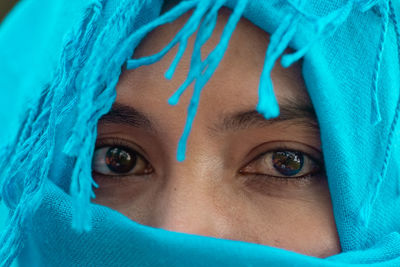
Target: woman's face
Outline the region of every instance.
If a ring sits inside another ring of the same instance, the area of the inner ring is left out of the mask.
[[[178,105],[173,107],[166,101],[187,77],[192,50],[188,48],[171,82],[163,77],[174,57],[176,49],[167,54],[159,63],[124,72],[117,87],[117,99],[111,112],[101,119],[98,126],[98,137],[93,163],[93,176],[98,185],[95,202],[115,209],[141,224],[173,231],[258,243],[281,248],[319,257],[324,257],[341,252],[333,215],[329,191],[325,174],[318,126],[312,106],[304,86],[299,64],[283,70],[278,64],[272,72],[272,78],[282,114],[276,119],[266,120],[254,111],[258,100],[258,84],[269,39],[267,34],[243,18],[235,30],[224,58],[216,72],[203,90],[199,107],[188,142],[186,160],[180,163],[176,159],[177,144],[185,124],[187,107],[190,101],[192,86],[184,93]],[[189,14],[175,22],[156,29],[141,44],[135,53],[135,57],[143,57],[157,52],[172,39],[185,22]],[[219,37],[230,13],[227,9],[221,11],[215,32],[202,51],[206,55],[219,41]],[[191,37],[188,47],[192,47],[195,37]]]

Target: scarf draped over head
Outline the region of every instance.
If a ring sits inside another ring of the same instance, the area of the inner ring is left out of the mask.
[[[58,0],[20,1],[0,27],[0,119],[4,128],[0,133],[0,198],[9,211],[8,224],[0,237],[0,266],[10,266],[15,258],[21,266],[224,266],[263,266],[271,264],[283,266],[342,266],[360,264],[375,264],[379,266],[400,266],[400,185],[397,159],[400,155],[398,127],[400,107],[400,5],[398,0],[183,0],[162,14],[163,0]],[[90,173],[98,119],[109,111],[116,97],[115,88],[123,68],[132,69],[157,62],[175,46],[179,47],[175,58],[165,73],[165,79],[171,79],[192,35],[198,31],[189,72],[185,81],[167,101],[172,105],[178,105],[181,94],[193,83],[192,100],[187,110],[187,121],[177,148],[177,160],[184,161],[187,142],[203,88],[222,60],[236,25],[243,16],[271,35],[259,84],[259,101],[255,109],[269,119],[279,115],[279,106],[275,97],[270,73],[279,57],[284,68],[301,59],[304,80],[318,117],[328,180],[336,223],[343,252],[325,259],[319,259],[276,248],[248,243],[172,232],[141,225],[106,207],[92,204],[94,182]],[[159,26],[173,21],[193,9],[188,21],[165,48],[153,55],[143,58],[131,59],[136,47],[147,34]],[[219,9],[225,6],[233,10],[224,28],[220,41],[204,60],[200,55],[200,49],[213,33]],[[290,46],[294,53],[283,54]]]

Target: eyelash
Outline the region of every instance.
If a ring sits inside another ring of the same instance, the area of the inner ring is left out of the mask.
[[[287,177],[281,176],[277,176],[264,174],[250,173],[244,173],[240,175],[245,176],[246,181],[251,182],[256,182],[260,183],[266,180],[274,180],[270,182],[275,182],[283,184],[290,184],[299,185],[310,182],[314,179],[319,177],[323,178],[321,174],[325,173],[325,168],[323,160],[317,158],[313,156],[308,153],[298,149],[285,144],[286,143],[282,143],[272,149],[264,152],[253,158],[242,167],[241,169],[255,161],[258,160],[264,156],[269,153],[280,151],[297,151],[308,157],[315,162],[320,168],[318,172],[310,173],[300,176],[292,176],[294,177],[286,176]],[[286,142],[284,141],[277,141],[280,142]]]
[[[133,148],[129,141],[123,140],[125,139],[116,138],[110,137],[112,138],[98,139],[95,146],[95,149],[101,148],[107,146],[119,146],[131,149],[133,149]]]
[[[300,150],[284,144],[280,144],[278,147],[274,147],[274,149],[264,152],[255,157],[245,164],[244,167],[255,161],[266,155],[266,154],[278,151],[297,151],[308,157],[312,160],[316,162],[320,167],[318,172],[306,174],[301,176],[293,177],[276,176],[272,175],[252,173],[245,173],[241,174],[239,170],[240,175],[245,177],[245,179],[249,181],[253,180],[255,181],[262,182],[266,180],[273,180],[273,182],[284,184],[292,184],[292,183],[300,185],[309,182],[316,177],[320,176],[325,170],[323,162],[310,154]],[[132,146],[131,142],[118,138],[107,138],[105,139],[101,139],[96,142],[95,149],[102,148],[108,146],[116,146],[129,149],[133,151],[143,158],[146,163],[151,164],[147,158],[141,152],[137,151],[138,149]],[[111,178],[117,182],[122,183],[128,175],[108,175],[104,174],[96,173],[96,176],[107,178]],[[152,173],[141,175],[139,176],[145,176],[147,177],[155,172],[155,169]]]
[[[293,183],[298,184],[304,184],[305,182],[309,182],[320,175],[322,171],[321,172],[295,177],[283,177],[270,175],[262,174],[245,174],[245,177],[246,175],[248,179],[260,180],[265,179],[270,179],[274,180],[274,182],[285,184]]]

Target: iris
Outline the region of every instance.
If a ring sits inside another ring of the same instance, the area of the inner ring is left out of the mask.
[[[276,170],[280,173],[286,176],[292,176],[297,174],[302,170],[304,163],[304,157],[302,153],[293,151],[277,151],[273,153],[272,158],[273,165]]]
[[[133,169],[136,164],[137,160],[137,156],[133,153],[130,152],[125,149],[118,147],[111,147],[106,153],[105,160],[107,165],[110,170],[116,173],[123,174],[121,173],[126,173]]]

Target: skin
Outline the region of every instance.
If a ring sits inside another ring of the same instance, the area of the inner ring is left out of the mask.
[[[142,125],[140,119],[127,112],[120,112],[118,116],[107,115],[99,122],[96,155],[93,176],[100,187],[95,190],[96,196],[95,202],[113,208],[139,223],[154,227],[185,233],[264,244],[318,257],[326,257],[340,252],[340,246],[333,214],[329,191],[323,168],[323,160],[318,125],[312,113],[312,106],[303,82],[299,63],[285,70],[277,63],[272,72],[275,93],[281,108],[281,116],[269,122],[254,114],[242,117],[242,123],[227,123],[226,117],[239,112],[254,110],[258,100],[258,84],[270,36],[246,20],[241,19],[231,39],[229,47],[216,72],[203,90],[199,107],[188,142],[186,160],[180,163],[176,159],[176,148],[185,124],[187,106],[191,98],[192,86],[184,93],[178,105],[173,107],[168,104],[167,100],[186,78],[195,37],[191,38],[186,52],[172,80],[168,82],[163,76],[175,56],[176,47],[161,60],[154,64],[123,72],[117,87],[117,99],[114,108],[130,107],[145,115],[152,128]],[[280,173],[266,166],[256,157],[283,147],[303,152],[321,172],[301,178],[276,178]],[[98,169],[101,148],[119,147],[127,147],[138,152],[147,161],[141,161],[146,173],[119,175],[102,174]],[[184,24],[190,13],[172,23],[158,28],[145,38],[135,52],[135,58],[151,55],[161,50]],[[229,9],[221,9],[215,32],[202,51],[206,55],[218,44],[220,34],[230,14]],[[286,110],[298,111],[298,118],[285,118]],[[307,112],[300,113],[298,106],[306,107]],[[269,174],[255,177],[254,173]],[[258,123],[249,123],[250,117]]]

